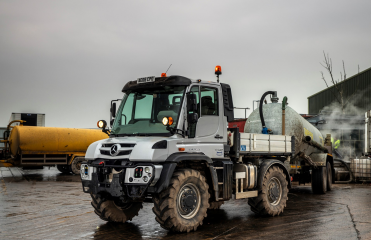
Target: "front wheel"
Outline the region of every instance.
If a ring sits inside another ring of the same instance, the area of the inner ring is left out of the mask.
[[[153,196],[154,205],[153,210],[156,216],[156,221],[165,229],[177,232],[186,232],[195,231],[199,225],[203,225],[203,220],[207,215],[207,210],[209,206],[209,194],[208,189],[209,187],[204,176],[198,171],[190,169],[182,169],[176,172],[175,172],[170,182],[169,187],[156,196]]]
[[[286,206],[288,191],[288,183],[285,175],[282,170],[278,166],[273,166],[268,170],[263,179],[262,187],[259,191],[258,197],[253,198],[249,198],[248,203],[254,213],[265,216],[275,216],[281,214]]]
[[[133,217],[137,216],[139,211],[143,206],[141,202],[123,203],[118,200],[110,200],[98,195],[91,194],[92,199],[91,203],[95,210],[94,212],[104,221],[113,222],[124,223],[129,220],[131,221]]]

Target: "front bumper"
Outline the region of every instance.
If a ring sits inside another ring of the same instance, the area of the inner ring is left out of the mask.
[[[138,163],[135,165],[130,166],[112,165],[105,165],[99,166],[95,165],[82,164],[81,169],[81,176],[83,191],[86,193],[97,194],[101,192],[109,193],[111,196],[115,197],[126,196],[132,198],[139,198],[143,196],[149,186],[154,186],[160,177],[163,167],[162,165],[158,165],[145,163]]]

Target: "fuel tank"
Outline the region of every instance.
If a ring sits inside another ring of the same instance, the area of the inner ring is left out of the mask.
[[[308,155],[322,151],[309,145],[303,141],[304,136],[309,136],[315,141],[323,146],[324,142],[324,139],[320,131],[302,117],[294,110],[290,107],[286,105],[285,116],[285,135],[295,136],[295,154],[301,151]],[[282,135],[282,103],[270,103],[268,104],[263,104],[263,114],[265,122],[267,128],[272,130],[274,135]],[[258,108],[252,112],[248,118],[245,124],[244,132],[251,133],[262,133],[262,126],[259,113],[259,108]]]
[[[101,130],[89,129],[65,128],[46,127],[28,126],[15,126],[11,132],[9,139],[10,150],[13,157],[14,157],[18,154],[59,154],[76,153],[81,152],[85,153],[89,145],[94,142],[103,139],[108,138],[107,134],[103,133]]]

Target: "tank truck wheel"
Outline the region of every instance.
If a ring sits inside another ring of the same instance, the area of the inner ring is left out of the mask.
[[[70,173],[71,172],[69,166],[67,165],[56,165],[57,169],[62,173]]]
[[[331,191],[332,189],[332,169],[330,161],[329,163],[328,161],[326,166],[327,170],[327,191]]]
[[[268,170],[263,179],[262,185],[262,189],[259,189],[258,197],[253,198],[249,198],[248,203],[254,213],[264,216],[275,216],[281,214],[286,206],[288,191],[288,183],[285,175],[282,170],[278,166],[273,166]]]
[[[70,166],[70,171],[74,174],[78,175],[80,174],[80,170],[82,162],[85,160],[83,157],[75,157],[72,162]]]
[[[102,220],[110,222],[124,223],[129,220],[131,221],[133,217],[138,216],[139,209],[143,208],[143,204],[140,202],[126,203],[126,204],[119,201],[114,200],[110,200],[104,197],[97,195],[91,194],[92,199],[91,203],[95,210],[94,212],[99,216]]]
[[[213,210],[220,209],[221,205],[225,204],[224,203],[224,201],[220,201],[216,202],[212,201],[214,202],[209,202],[209,206],[208,210]]]
[[[312,189],[313,193],[321,194],[325,194],[327,189],[327,168],[325,167],[318,167],[312,169],[312,179],[311,183],[312,185]]]
[[[152,209],[156,216],[156,221],[165,229],[177,232],[186,232],[195,231],[199,225],[203,225],[203,220],[207,215],[207,210],[209,206],[209,198],[210,196],[208,190],[209,187],[204,176],[198,171],[190,169],[182,169],[174,173],[169,185],[169,187],[156,196],[153,196],[154,207]]]

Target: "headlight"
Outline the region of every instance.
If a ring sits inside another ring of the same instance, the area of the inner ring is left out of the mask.
[[[99,120],[97,123],[98,128],[103,128],[104,129],[107,125],[107,124],[105,120]]]
[[[173,123],[173,118],[171,117],[164,117],[162,120],[163,125],[167,126],[171,126]]]

